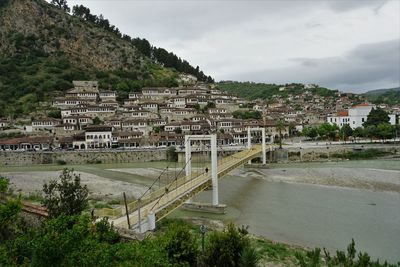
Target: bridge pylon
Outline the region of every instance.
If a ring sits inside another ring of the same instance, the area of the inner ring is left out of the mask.
[[[185,171],[186,177],[190,177],[192,171],[191,162],[192,164],[191,157],[191,141],[210,141],[211,157],[211,169],[212,191],[213,189],[212,196],[212,204],[217,207],[219,204],[218,180],[218,174],[217,143],[217,137],[216,133],[211,135],[185,135]]]
[[[247,144],[247,148],[250,149],[251,149],[252,145],[251,144],[251,132],[254,131],[261,131],[262,133],[262,164],[265,165],[266,163],[266,139],[265,128],[254,128],[248,127],[247,130],[247,140],[248,138]],[[251,160],[250,161],[249,159],[248,164],[251,164]]]

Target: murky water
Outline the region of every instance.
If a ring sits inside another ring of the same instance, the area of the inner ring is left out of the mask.
[[[229,205],[228,214],[216,217],[220,219],[232,219],[238,224],[249,225],[252,233],[277,241],[311,247],[325,247],[330,250],[342,249],[343,251],[354,237],[357,249],[368,252],[373,258],[385,259],[391,262],[400,261],[400,194],[395,192],[377,192],[365,190],[320,186],[316,185],[275,182],[257,178],[231,176],[223,179],[220,183],[220,202]],[[195,201],[211,201],[211,191],[206,191],[196,197]]]

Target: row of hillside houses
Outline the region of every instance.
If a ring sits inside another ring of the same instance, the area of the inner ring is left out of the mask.
[[[103,125],[110,126],[119,131],[139,131],[146,135],[158,128],[168,132],[175,131],[180,131],[186,133],[196,134],[201,133],[208,133],[217,131],[222,132],[236,132],[240,129],[249,126],[249,121],[252,122],[256,120],[246,120],[233,118],[232,114],[221,108],[209,109],[207,114],[197,114],[193,112],[181,114],[181,113],[166,117],[161,116],[157,118],[154,114],[143,111],[137,112],[131,112],[132,114],[128,116],[124,113],[118,116],[109,117],[104,119]],[[37,119],[32,121],[32,132],[47,132],[62,136],[76,133],[83,130],[87,126],[93,124],[93,119],[89,116],[78,115],[65,117],[61,119],[47,118]],[[273,126],[273,119],[266,122],[258,121],[258,124],[265,124],[267,128]],[[171,117],[175,119],[168,122]]]
[[[184,139],[184,135],[188,133],[193,134],[206,134],[210,129],[208,124],[204,122],[198,123],[189,122],[180,127],[178,132],[175,124],[165,125],[165,131],[154,131],[146,135],[141,131],[130,130],[126,132],[107,125],[89,125],[85,127],[83,131],[78,131],[72,134],[63,136],[53,135],[4,139],[0,139],[0,150],[22,150],[26,151],[33,150],[47,150],[60,148],[65,149],[77,149],[122,148],[146,146],[152,146],[157,147],[175,145],[183,145]],[[217,132],[219,145],[240,144],[247,144],[247,128],[259,128],[265,126],[267,135],[269,139],[278,137],[279,131],[273,123],[265,124],[259,121],[248,121],[241,125],[238,124],[229,131],[225,132],[221,131]],[[258,142],[262,139],[259,132],[252,132],[253,142]],[[289,135],[289,127],[280,132],[286,137]]]

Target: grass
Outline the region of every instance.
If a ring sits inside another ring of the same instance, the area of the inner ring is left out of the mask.
[[[109,209],[113,208],[109,205],[108,204],[99,202],[100,203],[95,203],[93,207],[96,209],[109,208]]]
[[[21,196],[24,201],[30,202],[39,203],[43,200],[43,196],[40,194],[36,194],[32,193],[27,195],[26,194],[22,194]]]
[[[254,237],[252,241],[257,251],[262,255],[265,262],[281,262],[288,263],[289,266],[293,266],[297,265],[297,261],[295,255],[299,253],[304,254],[306,250],[302,248],[290,246],[282,243],[273,242],[262,238]]]

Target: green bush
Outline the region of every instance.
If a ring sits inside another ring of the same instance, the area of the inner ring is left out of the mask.
[[[240,266],[241,256],[244,255],[244,250],[250,247],[250,241],[247,236],[248,231],[244,228],[236,228],[233,224],[229,224],[225,230],[221,232],[215,231],[208,235],[204,253],[203,254],[202,261],[206,266],[231,267],[235,267]]]
[[[65,165],[68,163],[66,161],[62,160],[58,160],[56,161],[57,165]]]

